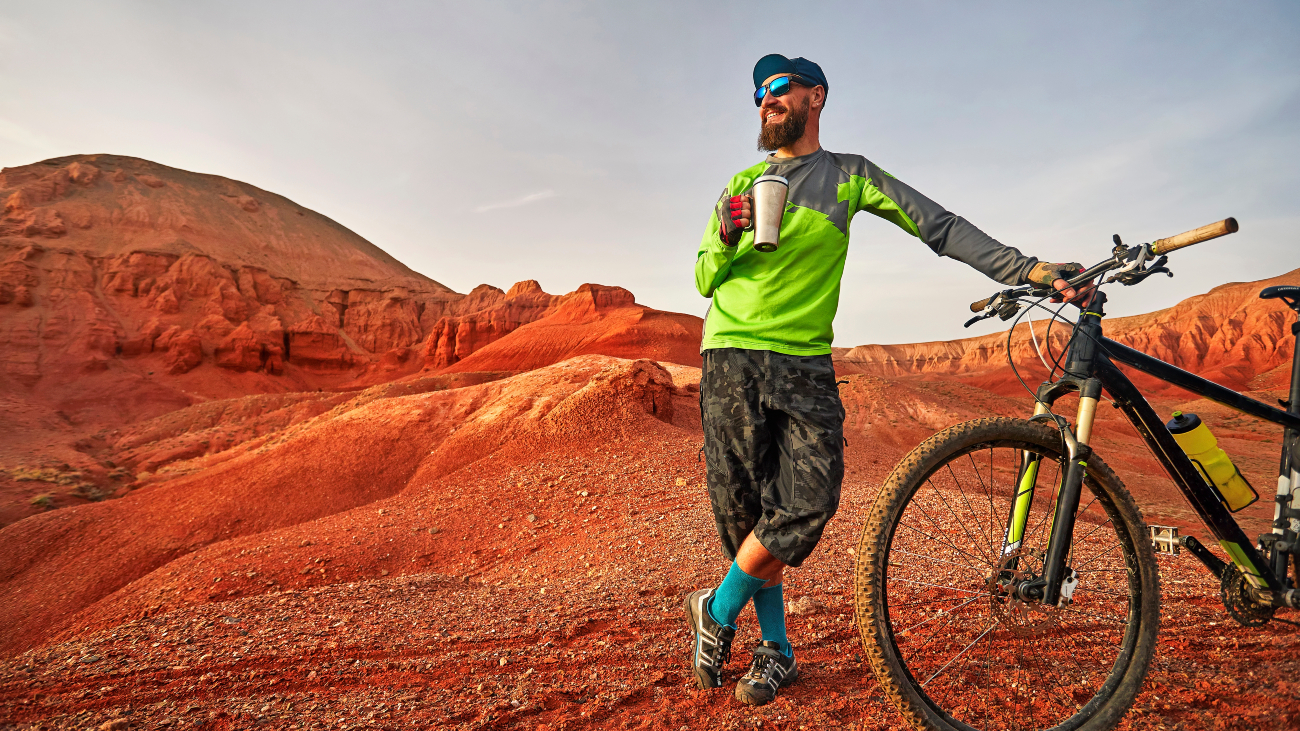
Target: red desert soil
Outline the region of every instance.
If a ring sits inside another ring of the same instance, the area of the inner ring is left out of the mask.
[[[11,201],[0,237],[1,398],[13,429],[0,439],[0,459],[17,489],[35,485],[59,494],[51,507],[0,529],[0,728],[773,728],[902,728],[862,657],[852,616],[852,549],[879,485],[900,456],[937,429],[982,415],[1026,415],[1029,401],[1005,365],[1005,335],[960,341],[838,350],[849,442],[843,504],[812,561],[786,578],[787,600],[811,600],[812,610],[788,618],[803,677],[768,708],[744,709],[725,691],[698,691],[687,685],[681,596],[724,572],[703,484],[698,403],[698,318],[642,308],[624,289],[591,285],[554,297],[532,282],[458,295],[412,272],[335,223],[252,186],[107,155],[67,158],[4,171],[0,191]],[[1208,573],[1186,557],[1161,562],[1165,624],[1151,679],[1121,729],[1290,729],[1300,726],[1300,643],[1292,626],[1241,629],[1225,616]],[[1266,282],[1226,285],[1165,311],[1111,322],[1112,336],[1269,401],[1283,393],[1292,343],[1287,312],[1253,297],[1263,285],[1300,280],[1296,272]],[[1156,523],[1173,523],[1205,535],[1128,426],[1103,408],[1096,445]],[[1276,466],[1278,433],[1188,394],[1163,389],[1154,400],[1159,410],[1200,412],[1255,486],[1266,492]],[[1046,374],[1020,327],[1011,353],[1031,384]],[[758,628],[746,612],[731,673],[740,675]],[[1262,531],[1269,508],[1258,504],[1244,513],[1249,530]],[[96,503],[64,493],[92,488],[113,497]],[[130,268],[146,254],[163,258],[143,269]]]

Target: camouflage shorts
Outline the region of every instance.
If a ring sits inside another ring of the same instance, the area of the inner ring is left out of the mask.
[[[818,543],[825,525],[838,509],[843,473],[843,411],[830,356],[792,356],[769,351],[722,348],[704,351],[700,393],[709,492],[724,556],[733,560],[741,544],[751,532],[768,551],[789,566],[800,566]]]

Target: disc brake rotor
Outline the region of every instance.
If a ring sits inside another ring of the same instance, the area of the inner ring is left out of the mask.
[[[999,571],[987,580],[986,587],[992,595],[990,599],[992,614],[999,619],[1002,625],[1016,636],[1027,637],[1039,636],[1055,625],[1057,618],[1054,608],[1038,602],[1026,602],[1014,593],[1014,588],[1023,582],[1035,580],[1041,577],[1044,563],[1044,553],[1037,548],[1021,547],[1005,555],[999,565]]]

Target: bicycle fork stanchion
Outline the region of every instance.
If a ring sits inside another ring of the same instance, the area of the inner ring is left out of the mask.
[[[1001,555],[1006,557],[1021,547],[1028,522],[1030,508],[1034,497],[1035,485],[1042,459],[1042,455],[1024,450],[1016,482],[1016,490],[1004,537]],[[1048,406],[1041,401],[1036,404],[1034,417],[1048,414]],[[1007,568],[1016,568],[1013,564]]]
[[[1035,484],[1043,456],[1026,450],[1022,455],[1022,460],[1018,475],[1016,492],[1003,543],[1002,556],[1007,556],[1021,547],[1034,495]]]

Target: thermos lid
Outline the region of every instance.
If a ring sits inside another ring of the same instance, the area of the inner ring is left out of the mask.
[[[1182,434],[1193,430],[1200,426],[1202,422],[1196,414],[1185,414],[1180,411],[1173,411],[1171,420],[1167,422],[1166,426],[1172,434]]]
[[[754,180],[754,185],[764,182],[777,182],[788,187],[789,184],[787,179],[781,176],[773,175],[764,175]]]

